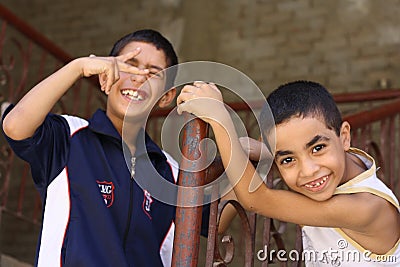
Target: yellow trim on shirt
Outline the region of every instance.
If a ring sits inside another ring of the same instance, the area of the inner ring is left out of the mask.
[[[390,203],[394,206],[400,211],[400,206],[396,199],[393,199],[393,197],[381,191],[371,187],[366,186],[356,187],[351,187],[353,186],[374,175],[375,175],[376,169],[375,162],[373,158],[365,152],[359,149],[355,148],[350,148],[349,152],[358,155],[360,155],[370,161],[371,165],[367,170],[344,184],[338,187],[334,193],[334,195],[341,194],[365,193],[370,193],[384,199]],[[370,251],[366,249],[359,244],[347,235],[344,231],[339,228],[334,228],[343,238],[351,244],[358,250],[363,253]],[[400,237],[395,245],[389,251],[382,255],[377,254],[371,252],[370,259],[376,260],[378,256],[389,256],[394,254],[400,245]]]
[[[350,153],[357,155],[359,155],[365,158],[369,161],[370,161],[371,165],[368,169],[357,176],[353,178],[347,182],[339,186],[338,186],[336,190],[339,190],[344,187],[353,186],[353,185],[362,181],[368,178],[373,175],[376,171],[375,161],[370,155],[363,151],[357,148],[356,148],[351,147],[348,151]]]
[[[367,187],[355,187],[357,188],[353,188],[345,189],[334,193],[337,194],[343,194],[362,193],[370,193],[377,196],[382,198],[386,200],[396,207],[399,211],[400,210],[400,206],[399,205],[391,196],[373,188]]]

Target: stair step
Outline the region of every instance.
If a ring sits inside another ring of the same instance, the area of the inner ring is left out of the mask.
[[[1,254],[0,257],[0,266],[3,267],[32,267],[33,265],[25,263],[15,259],[12,257],[7,255]]]

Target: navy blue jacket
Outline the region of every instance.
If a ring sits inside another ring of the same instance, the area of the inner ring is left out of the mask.
[[[151,140],[143,130],[139,137],[143,142],[138,142],[135,154],[134,180],[132,179],[131,167],[124,157],[121,137],[103,110],[98,110],[88,122],[78,117],[49,114],[42,125],[31,138],[19,141],[7,139],[15,153],[30,164],[33,179],[42,199],[43,207],[43,222],[37,249],[36,266],[65,266],[76,267],[107,266],[156,267],[170,264],[174,226],[175,207],[161,202],[153,198],[151,190],[139,187],[135,179],[145,179],[152,174],[150,164],[169,182],[175,183],[178,171],[176,163]]]

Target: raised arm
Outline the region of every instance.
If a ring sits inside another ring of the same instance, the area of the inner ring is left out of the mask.
[[[193,86],[188,85],[183,88],[177,100],[178,108],[178,113],[185,111],[193,114],[210,124],[213,130],[222,161],[229,179],[234,188],[235,193],[240,203],[248,210],[259,211],[256,205],[257,201],[253,200],[253,197],[259,194],[255,192],[251,193],[249,189],[251,180],[254,178],[254,182],[258,184],[263,182],[256,172],[249,160],[241,145],[232,120],[227,110],[224,105],[221,94],[217,87],[213,84],[209,85],[201,82],[195,82]]]
[[[376,213],[381,211],[376,207],[383,204],[380,200],[370,202],[366,201],[369,196],[363,194],[356,196],[337,196],[325,201],[316,201],[298,193],[285,190],[270,189],[264,184],[243,150],[236,132],[233,121],[223,103],[221,94],[215,85],[203,83],[195,83],[194,86],[188,85],[184,87],[177,100],[178,104],[178,112],[186,111],[197,116],[210,124],[213,130],[218,148],[227,174],[239,201],[245,209],[250,210],[268,217],[304,225],[339,227],[359,230],[369,228],[376,217]]]
[[[112,86],[119,78],[119,71],[129,72],[136,74],[147,74],[149,70],[140,70],[124,62],[136,56],[141,51],[138,49],[134,52],[129,53],[116,57],[97,57],[93,56],[78,58],[72,61],[39,83],[28,92],[6,116],[3,121],[3,129],[6,135],[15,140],[21,140],[32,136],[37,128],[42,124],[46,116],[51,110],[56,103],[79,78],[94,75],[102,75],[101,84],[101,90],[108,94]]]

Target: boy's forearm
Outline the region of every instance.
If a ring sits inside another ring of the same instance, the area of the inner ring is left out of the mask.
[[[57,71],[31,89],[4,118],[3,125],[4,132],[11,138],[17,140],[21,140],[32,136],[36,130],[43,122],[46,116],[51,110],[57,102],[77,80],[81,77],[81,73],[79,65],[79,60],[74,60]]]
[[[252,204],[256,194],[251,193],[252,185],[258,185],[263,182],[255,170],[242,148],[233,123],[228,113],[223,114],[219,122],[211,122],[210,124],[213,129],[217,144],[225,170],[230,181],[234,188],[235,193],[239,201],[245,208],[250,210],[254,208]]]

